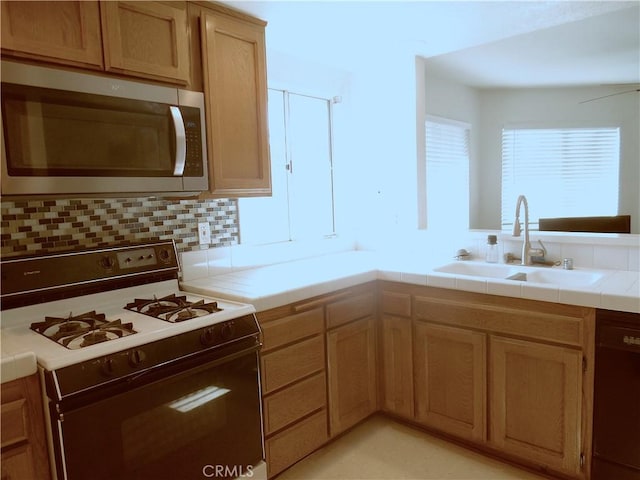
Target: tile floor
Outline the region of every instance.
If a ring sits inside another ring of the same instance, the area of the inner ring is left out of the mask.
[[[545,478],[473,452],[382,416],[376,415],[325,447],[299,462],[279,476],[276,480],[399,480],[403,479],[422,480],[442,479],[457,480],[540,480]]]

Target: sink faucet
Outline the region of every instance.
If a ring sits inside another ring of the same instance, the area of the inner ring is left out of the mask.
[[[533,262],[533,257],[544,257],[545,253],[544,248],[540,249],[534,248],[531,247],[529,235],[529,226],[528,203],[526,198],[524,195],[520,195],[517,200],[514,225],[512,235],[515,237],[519,237],[521,232],[520,222],[519,217],[521,204],[524,204],[524,238],[521,257],[521,265],[531,265]]]

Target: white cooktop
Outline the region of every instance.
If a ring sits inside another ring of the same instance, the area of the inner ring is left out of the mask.
[[[16,355],[22,352],[34,352],[39,365],[48,370],[55,370],[63,367],[148,343],[165,338],[256,312],[252,305],[182,292],[176,279],[132,287],[2,311],[1,334],[1,345],[3,354]],[[136,333],[120,338],[73,350],[69,349],[30,329],[31,323],[44,321],[45,316],[66,318],[71,314],[76,315],[94,311],[105,314],[107,322],[120,319],[123,323],[131,322]],[[188,301],[194,302],[203,299],[208,302],[216,300],[221,311],[176,323],[169,322],[125,309],[125,305],[137,298],[160,298],[171,294],[186,295]]]

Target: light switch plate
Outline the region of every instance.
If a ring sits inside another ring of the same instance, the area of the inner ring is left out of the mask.
[[[206,245],[210,244],[211,238],[211,230],[209,222],[199,222],[198,225],[198,229],[199,245]]]

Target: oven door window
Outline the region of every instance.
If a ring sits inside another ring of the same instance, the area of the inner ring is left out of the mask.
[[[257,354],[253,352],[207,369],[200,367],[101,401],[64,413],[60,426],[67,477],[71,479],[203,479],[212,472],[217,472],[216,478],[232,478],[249,475],[253,467],[263,459],[257,359]]]
[[[169,105],[159,103],[2,83],[2,113],[8,173],[13,176],[86,176],[137,177],[172,176],[174,167],[175,135]]]

